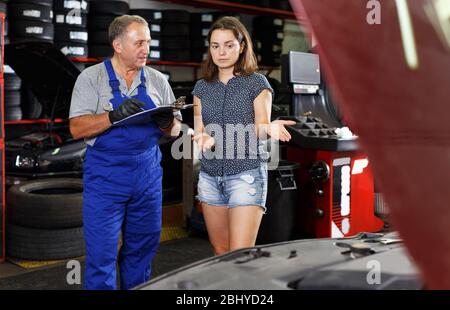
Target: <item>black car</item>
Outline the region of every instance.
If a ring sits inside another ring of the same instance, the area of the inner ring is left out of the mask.
[[[304,290],[357,289],[378,290],[401,289],[417,290],[423,288],[423,284],[417,269],[407,254],[401,240],[395,232],[385,234],[379,233],[361,233],[351,238],[325,239],[308,239],[269,244],[238,250],[219,256],[208,258],[157,277],[136,288],[142,290],[167,289],[172,290]]]
[[[68,117],[72,90],[80,71],[75,65],[52,44],[43,42],[24,42],[5,45],[5,61],[15,72],[42,105],[42,116],[50,122],[46,124],[14,124],[6,126],[5,153],[5,170],[7,177],[18,177],[28,179],[52,177],[79,177],[82,173],[82,164],[86,147],[84,141],[71,139],[67,119]],[[57,119],[62,119],[62,123],[52,122]]]
[[[5,163],[7,175],[26,178],[66,177],[80,177],[82,174],[82,169],[83,161],[86,150],[86,145],[84,141],[79,140],[67,139],[63,140],[60,135],[53,133],[42,131],[38,131],[10,140],[5,143],[6,162]]]

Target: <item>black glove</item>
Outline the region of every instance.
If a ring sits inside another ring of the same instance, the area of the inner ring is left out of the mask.
[[[174,116],[172,111],[163,111],[163,112],[152,114],[152,120],[155,121],[155,122],[159,128],[164,129],[170,127],[174,119]]]
[[[111,123],[114,123],[139,112],[143,110],[142,109],[145,105],[145,103],[139,100],[132,98],[124,100],[121,105],[120,103],[118,108],[114,110],[109,112],[109,119]]]

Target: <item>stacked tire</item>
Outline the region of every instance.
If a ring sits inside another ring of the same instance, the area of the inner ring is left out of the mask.
[[[190,27],[189,28],[190,20],[190,12],[183,10],[164,10],[162,13],[161,23],[162,51],[162,59],[169,61],[190,61],[191,56]]]
[[[207,56],[207,51],[209,44],[207,37],[210,29],[215,19],[214,13],[192,13],[190,25],[191,29],[191,60],[194,62],[201,62],[205,60]]]
[[[48,260],[63,259],[82,256],[85,252],[82,222],[82,195],[83,185],[81,179],[60,179],[54,178],[29,181],[13,186],[9,189],[7,196],[7,207],[6,248],[8,256],[28,260]]]
[[[21,105],[21,92],[22,84],[21,80],[9,66],[5,65],[4,68],[4,109],[5,113],[4,117],[5,121],[10,121],[21,120],[23,116]]]
[[[162,15],[162,11],[158,10],[148,9],[134,9],[129,11],[131,15],[137,15],[143,18],[148,22],[151,36],[150,49],[148,57],[150,60],[157,61],[161,60],[162,50],[161,25]]]
[[[259,64],[270,66],[279,66],[281,62],[282,45],[284,37],[284,20],[282,19],[269,16],[258,16],[253,19],[253,41],[255,53]]]
[[[189,34],[190,13],[184,10],[163,10],[159,11],[155,10],[137,9],[131,11],[132,14],[142,16],[149,24],[151,37],[155,40],[158,40],[160,45],[158,50],[157,46],[151,47],[149,59],[154,60],[181,61],[190,61],[190,49],[191,47]]]
[[[25,41],[40,41],[53,42],[54,37],[53,14],[52,8],[53,0],[15,0],[8,3],[8,13],[9,27],[8,33],[10,42]]]
[[[77,57],[84,58],[88,56],[88,42],[87,19],[87,14],[89,10],[89,4],[88,0],[54,0],[53,9],[55,13],[54,21],[55,29],[55,33],[54,37],[55,45],[64,54],[68,57]]]
[[[112,21],[117,17],[122,15],[129,14],[129,5],[127,1],[123,0],[91,0],[90,4],[88,28],[89,34],[89,57],[102,58],[112,56],[113,51],[108,38],[108,28]]]

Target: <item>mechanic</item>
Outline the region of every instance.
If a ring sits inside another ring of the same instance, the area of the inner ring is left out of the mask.
[[[116,18],[109,27],[109,39],[114,51],[112,58],[86,69],[79,75],[73,90],[70,112],[70,131],[75,139],[84,138],[88,144],[84,166],[83,217],[86,248],[86,265],[84,281],[84,289],[116,289],[116,266],[117,254],[120,273],[120,289],[130,289],[148,280],[151,272],[151,262],[159,244],[162,212],[162,169],[160,165],[161,155],[157,140],[162,136],[178,136],[181,126],[181,113],[171,111],[152,116],[152,121],[144,124],[136,124],[117,126],[112,124],[143,110],[173,103],[175,99],[173,92],[163,74],[146,66],[147,57],[151,38],[148,23],[140,16],[125,15]],[[118,254],[119,237],[122,232],[122,245]]]

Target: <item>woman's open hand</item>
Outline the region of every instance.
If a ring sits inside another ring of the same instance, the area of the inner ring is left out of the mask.
[[[197,143],[200,149],[204,152],[210,149],[214,146],[215,142],[214,138],[205,133],[199,133],[201,134],[194,135],[192,139],[193,139],[193,141]]]
[[[271,138],[285,142],[289,141],[291,139],[291,135],[285,127],[285,126],[289,126],[294,125],[297,123],[295,121],[283,120],[275,120],[268,125],[268,128],[267,133]]]

